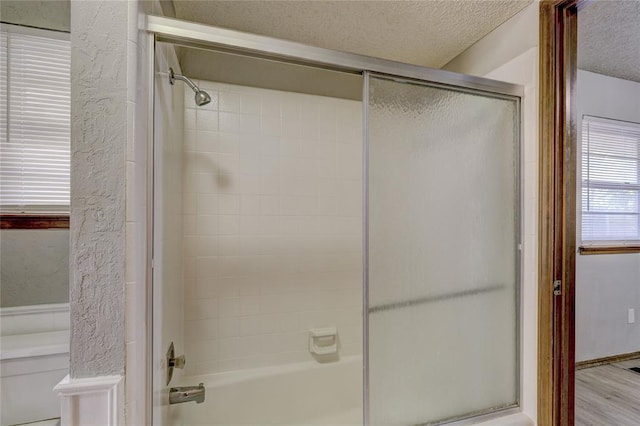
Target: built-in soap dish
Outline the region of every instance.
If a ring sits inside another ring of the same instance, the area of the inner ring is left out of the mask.
[[[337,354],[338,350],[337,337],[337,327],[325,327],[323,328],[313,328],[309,330],[309,351],[315,355],[330,355]]]

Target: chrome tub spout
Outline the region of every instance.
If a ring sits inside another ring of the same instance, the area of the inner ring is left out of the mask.
[[[187,402],[194,401],[199,404],[204,402],[205,398],[205,388],[203,383],[201,383],[197,386],[175,387],[170,388],[169,401],[170,404],[175,404]]]

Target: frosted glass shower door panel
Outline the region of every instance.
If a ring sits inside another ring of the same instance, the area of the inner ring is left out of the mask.
[[[438,86],[370,76],[368,94],[368,286],[369,412],[371,425],[391,424],[408,425],[444,422],[518,405],[517,293],[518,283],[519,195],[518,174],[519,102],[517,98],[500,98]]]

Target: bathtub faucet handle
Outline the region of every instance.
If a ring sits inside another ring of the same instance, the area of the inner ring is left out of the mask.
[[[186,363],[185,355],[183,355],[176,357],[175,354],[175,350],[173,342],[171,342],[168,350],[166,356],[166,374],[167,372],[166,381],[166,385],[170,384],[173,374],[174,368],[178,368],[183,369]]]
[[[169,367],[183,369],[186,363],[186,360],[184,355],[179,356],[174,358],[170,358],[168,361],[168,365]]]

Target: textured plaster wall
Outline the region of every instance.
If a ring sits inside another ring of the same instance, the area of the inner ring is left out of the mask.
[[[63,229],[57,230],[4,230],[0,232],[0,307],[20,306],[53,303],[64,303],[68,301],[69,265],[69,232]]]
[[[73,1],[71,7],[72,80],[71,201],[71,247],[70,262],[73,266],[70,281],[71,345],[70,373],[72,378],[119,374],[124,371],[125,352],[124,319],[125,245],[125,156],[127,144],[127,37],[128,3],[119,1],[100,2],[88,1]]]
[[[0,2],[0,19],[4,22],[15,24],[68,32],[70,29],[70,0],[55,0],[39,1],[31,0],[27,1],[23,0],[4,0]]]

